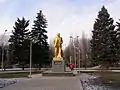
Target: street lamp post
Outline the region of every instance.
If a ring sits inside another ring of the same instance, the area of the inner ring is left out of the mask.
[[[79,69],[80,67],[81,62],[80,64],[81,61],[80,59],[81,57],[80,58],[81,54],[80,50],[79,49]]]
[[[75,69],[76,67],[76,61],[77,63],[76,56],[76,48],[74,44],[74,53],[75,65]]]
[[[2,47],[2,57],[1,68],[3,72],[3,67],[4,69],[3,65],[4,67],[4,60],[3,62],[4,58],[4,45],[3,40],[4,36],[7,31],[6,29],[1,39]]]
[[[71,50],[72,52],[71,47],[71,43],[73,47],[73,42],[72,41],[73,37],[71,35],[70,38],[70,44],[69,49],[70,55],[69,60],[70,58],[70,65],[72,62],[72,55]]]
[[[72,56],[70,56],[70,65],[72,62]]]

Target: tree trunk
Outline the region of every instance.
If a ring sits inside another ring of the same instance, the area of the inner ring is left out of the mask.
[[[41,64],[39,64],[39,70],[41,70]]]
[[[24,70],[24,63],[22,66],[22,70]]]

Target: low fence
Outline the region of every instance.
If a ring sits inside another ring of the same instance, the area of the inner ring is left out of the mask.
[[[76,70],[120,70],[120,67],[109,67],[108,69],[106,68],[73,68]]]
[[[120,72],[120,70],[74,70],[78,73],[87,73],[100,72],[104,72],[102,71],[107,72],[118,72],[116,73]]]

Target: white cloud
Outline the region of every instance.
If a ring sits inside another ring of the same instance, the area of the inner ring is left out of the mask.
[[[49,27],[48,26],[49,36],[50,38],[53,37],[56,32],[61,32],[62,35],[65,41],[65,43],[68,43],[69,39],[69,37],[71,34],[75,36],[75,35],[79,35],[81,38],[82,34],[82,31],[84,31],[89,39],[91,36],[91,30],[93,29],[93,25],[96,17],[97,17],[98,12],[101,8],[103,4],[104,5],[106,6],[108,10],[111,15],[116,21],[119,18],[120,14],[120,12],[118,10],[120,7],[119,2],[120,4],[120,1],[118,0],[116,0],[113,2],[114,1],[106,2],[94,5],[89,7],[90,6],[86,6],[82,7],[82,12],[79,8],[81,7],[76,6],[79,10],[77,10],[78,12],[74,12],[76,11],[74,8],[73,10],[74,5],[73,7],[66,4],[67,5],[57,5],[54,3],[47,5],[49,6],[44,7],[45,15],[47,15]]]
[[[72,34],[75,35],[79,35],[81,38],[82,32],[83,31],[85,31],[87,33],[88,37],[90,37],[89,33],[91,32],[93,23],[95,19],[94,19],[96,16],[97,11],[96,10],[97,7],[90,7],[90,10],[87,6],[87,8],[83,7],[83,9],[78,10],[77,9],[78,13],[73,7],[75,6],[69,6],[68,4],[64,5],[65,4],[61,5],[54,3],[51,2],[51,3],[44,5],[43,9],[44,13],[46,16],[48,20],[48,26],[49,38],[51,38],[58,32],[60,32],[63,37],[65,42],[63,43],[68,43],[70,35]],[[79,9],[79,7],[77,8]]]

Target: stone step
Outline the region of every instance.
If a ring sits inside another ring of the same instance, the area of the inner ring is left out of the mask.
[[[48,71],[44,72],[43,71],[42,76],[56,76],[58,77],[61,76],[59,77],[64,76],[68,76],[66,77],[70,76],[74,76],[76,75],[72,72],[46,72]]]

